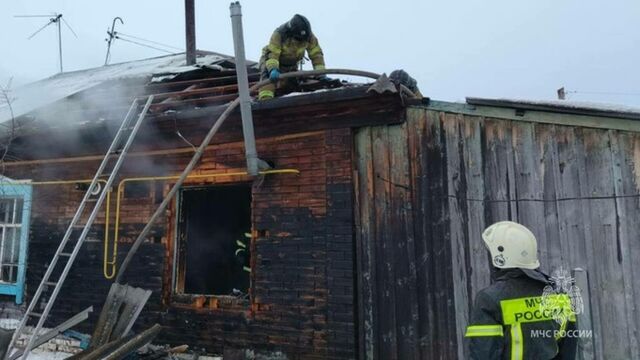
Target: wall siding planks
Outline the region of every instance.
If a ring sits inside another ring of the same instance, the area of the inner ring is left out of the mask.
[[[433,359],[465,358],[463,335],[475,294],[490,283],[491,266],[480,236],[486,226],[496,221],[515,220],[529,226],[538,238],[542,270],[548,272],[559,267],[585,269],[589,280],[590,304],[594,336],[581,344],[587,357],[614,359],[639,358],[640,278],[636,259],[640,257],[640,196],[640,135],[634,133],[491,118],[409,107],[406,124],[383,127],[361,128],[356,133],[357,197],[368,201],[374,208],[364,209],[367,203],[359,200],[357,230],[362,267],[360,277],[364,287],[360,325],[366,324],[364,337],[373,338],[365,344],[365,359],[408,358]],[[387,173],[390,181],[386,183],[377,177]],[[362,184],[374,173],[373,185]],[[383,334],[396,334],[396,342],[391,341]],[[415,336],[408,330],[416,326]],[[414,338],[418,347],[411,346]],[[369,250],[372,244],[377,252]]]

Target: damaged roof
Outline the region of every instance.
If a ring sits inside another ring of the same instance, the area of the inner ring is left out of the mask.
[[[214,121],[238,95],[238,89],[235,65],[232,57],[207,52],[199,57],[197,66],[185,66],[184,54],[179,54],[57,75],[28,86],[34,93],[22,90],[14,103],[15,127],[6,127],[4,136],[10,135],[13,140],[6,158],[10,161],[91,155],[102,153],[108,146],[134,99],[143,104],[151,94],[153,98],[134,147],[140,151],[168,149],[199,143]],[[402,109],[412,101],[395,86],[379,88],[370,84],[388,78],[382,76],[375,82],[353,83],[336,79],[301,78],[296,86],[278,89],[273,100],[252,102],[256,138],[293,134],[300,132],[396,123],[403,122]],[[220,129],[212,144],[242,140],[242,127],[238,111],[234,111]],[[249,86],[256,85],[261,77],[255,63],[248,63]],[[36,95],[46,88],[52,93],[41,98]],[[377,76],[373,73],[362,72],[365,77]],[[339,73],[350,70],[333,69]],[[257,96],[257,89],[253,89],[252,94]]]
[[[9,120],[13,117],[17,118],[60,100],[105,83],[118,80],[140,80],[146,82],[160,82],[174,79],[181,74],[205,69],[218,70],[234,69],[235,65],[231,56],[212,52],[198,51],[196,65],[186,66],[185,53],[180,53],[134,61],[108,65],[90,69],[61,73],[39,81],[11,90],[9,95],[11,107],[7,103],[0,104],[0,124]],[[256,62],[249,62],[250,67]]]

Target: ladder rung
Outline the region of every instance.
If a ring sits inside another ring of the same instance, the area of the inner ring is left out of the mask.
[[[27,314],[30,316],[37,317],[42,317],[42,314],[40,313],[31,312]]]
[[[44,282],[44,285],[47,286],[55,286],[58,284],[55,282]]]
[[[71,257],[72,253],[60,253],[59,255],[61,256],[70,257]]]

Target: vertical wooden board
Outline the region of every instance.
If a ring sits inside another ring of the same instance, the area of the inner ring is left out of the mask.
[[[591,316],[590,291],[588,284],[588,275],[586,271],[589,267],[586,246],[586,240],[588,235],[585,231],[586,226],[585,221],[589,217],[588,203],[581,199],[580,183],[585,181],[580,177],[580,163],[578,153],[583,155],[583,151],[577,150],[575,128],[563,126],[558,126],[555,130],[553,145],[556,152],[553,168],[556,186],[556,196],[562,200],[557,201],[558,211],[558,220],[560,232],[560,244],[563,260],[567,262],[569,270],[579,268],[583,270],[576,272],[576,284],[580,288],[584,303],[584,313],[579,315],[578,326],[580,330],[593,330],[593,324]],[[579,341],[579,351],[582,359],[593,359],[595,351],[593,337],[581,337]]]
[[[380,346],[379,355],[381,359],[397,359],[397,342],[395,300],[395,266],[393,256],[393,247],[390,218],[390,189],[391,185],[389,181],[391,169],[389,155],[389,143],[388,130],[386,126],[372,128],[374,183],[374,197],[376,225],[375,231],[377,242],[376,246],[377,262],[377,297],[380,308],[378,321],[379,327],[378,341]]]
[[[540,154],[539,167],[540,178],[542,187],[542,203],[544,220],[543,224],[546,240],[547,269],[555,269],[561,267],[568,269],[568,264],[563,263],[559,226],[558,214],[557,189],[558,186],[556,173],[557,161],[557,156],[556,127],[552,125],[543,124],[538,124],[535,128],[535,146]]]
[[[511,122],[510,131],[505,135],[511,142],[505,147],[507,160],[506,164],[507,172],[506,176],[508,195],[509,200],[508,205],[510,219],[517,222],[519,218],[519,206],[517,190],[517,180],[521,174],[516,171],[516,160],[514,144],[517,140],[517,130],[520,123],[518,122]]]
[[[356,240],[358,249],[357,256],[358,269],[359,329],[359,355],[361,359],[377,359],[377,332],[376,273],[375,234],[374,235],[375,219],[374,212],[373,173],[371,128],[363,128],[358,131],[355,138],[356,162],[356,187],[355,191],[357,218]]]
[[[449,254],[441,250],[444,243],[448,244],[448,224],[446,210],[447,202],[445,197],[446,193],[446,158],[441,127],[441,119],[442,113],[427,111],[427,121],[420,146],[422,151],[420,181],[418,201],[422,217],[421,227],[416,228],[416,237],[420,236],[423,240],[424,247],[416,249],[416,253],[421,255],[417,273],[419,286],[424,286],[419,289],[420,303],[420,317],[425,325],[421,330],[421,346],[423,359],[447,358],[442,354],[447,354],[450,347],[447,341],[448,328],[451,324],[447,317],[448,306],[445,302],[453,296],[442,291],[451,288],[451,270]],[[453,352],[450,357],[456,357]]]
[[[454,301],[456,311],[456,337],[460,343],[463,338],[465,328],[468,323],[468,297],[469,271],[467,231],[468,227],[467,196],[466,169],[464,165],[463,143],[464,139],[461,133],[464,126],[462,122],[462,115],[446,114],[444,118],[442,128],[444,133],[446,150],[447,182],[448,194],[447,192],[449,227],[449,237],[451,252]],[[458,346],[458,357],[463,358],[462,346]]]
[[[453,268],[452,237],[450,224],[452,211],[449,207],[448,195],[450,192],[448,187],[449,157],[445,127],[449,116],[440,112],[440,129],[439,148],[440,152],[435,159],[428,159],[428,162],[432,161],[429,168],[434,171],[431,178],[431,184],[428,197],[430,201],[430,212],[429,217],[432,222],[429,242],[431,246],[433,264],[431,268],[435,301],[436,317],[436,357],[449,358],[455,357],[458,352],[455,298],[455,281],[453,277]]]
[[[633,173],[631,169],[632,162],[628,155],[632,153],[633,149],[628,137],[617,131],[609,130],[608,134],[611,147],[613,183],[617,216],[618,254],[618,262],[621,266],[621,272],[624,289],[624,308],[627,315],[626,322],[628,343],[631,358],[640,359],[640,351],[638,347],[638,326],[635,320],[637,310],[635,306],[637,302],[634,298],[634,268],[630,248],[633,242],[638,242],[640,212],[637,211],[637,200],[625,196],[637,194]]]
[[[589,286],[589,293],[591,296],[584,300],[589,302],[590,306],[593,329],[593,340],[594,352],[597,358],[603,358],[603,335],[602,324],[600,320],[600,291],[598,271],[598,263],[595,252],[594,243],[594,238],[599,238],[594,233],[594,229],[599,228],[598,224],[592,224],[591,219],[596,213],[590,200],[581,200],[579,205],[583,207],[582,216],[583,214],[584,237],[586,260],[586,269]],[[575,153],[575,161],[577,164],[580,197],[581,199],[590,197],[592,193],[588,182],[587,167],[587,160],[588,156],[587,151],[592,151],[591,140],[585,140],[585,136],[584,129],[575,129],[575,135],[573,146]]]
[[[549,269],[549,260],[545,229],[544,208],[544,204],[534,199],[543,199],[542,176],[540,169],[540,150],[534,139],[534,124],[528,123],[519,123],[513,125],[512,139],[514,158],[514,168],[516,175],[516,197],[518,200],[518,221],[529,228],[535,235],[538,241],[538,251],[542,269]]]
[[[629,237],[634,240],[629,243],[630,252],[628,256],[631,260],[632,272],[626,276],[630,276],[632,281],[635,316],[631,320],[640,325],[640,274],[639,276],[640,266],[636,261],[640,258],[640,241],[638,241],[638,234],[640,234],[640,221],[634,220],[640,218],[640,134],[636,133],[628,133],[627,139],[630,149],[626,154],[627,158],[627,165],[623,169],[631,173],[627,173],[623,172],[623,178],[628,179],[625,182],[625,193],[636,195],[625,200],[630,212],[629,218],[630,222],[634,226],[629,230],[634,235]],[[636,346],[640,347],[640,336],[636,336],[635,341],[639,344]]]
[[[391,172],[390,170],[390,218],[395,269],[395,288],[398,354],[399,359],[418,359],[417,336],[417,323],[418,319],[415,274],[415,264],[412,215],[413,210],[411,203],[409,164],[407,145],[407,124],[390,126],[388,130]]]
[[[468,275],[469,286],[469,295],[468,304],[471,308],[474,296],[480,290],[490,285],[490,264],[487,259],[487,250],[481,238],[481,234],[486,227],[484,215],[486,210],[484,201],[485,197],[484,163],[483,154],[483,144],[484,118],[464,116],[464,159],[467,190],[467,197],[474,200],[468,201],[467,210],[468,225],[467,230],[469,261],[468,265],[471,270]]]
[[[554,174],[557,198],[574,200],[557,200],[559,232],[560,236],[559,241],[563,259],[567,262],[570,268],[587,268],[587,259],[585,246],[584,205],[583,201],[578,199],[580,195],[580,184],[579,163],[576,159],[575,130],[571,127],[558,126],[555,130],[555,136],[552,142],[553,159],[552,170]]]
[[[484,160],[483,168],[484,176],[484,190],[486,203],[484,217],[487,225],[500,221],[516,219],[513,214],[509,202],[512,190],[513,175],[510,177],[509,164],[513,164],[513,159],[509,154],[513,151],[506,149],[511,149],[512,145],[511,140],[511,130],[512,122],[508,121],[492,119],[485,119],[484,124],[485,142],[482,156]],[[485,254],[485,258],[490,262],[489,256]]]
[[[438,113],[412,109],[407,119],[412,129],[408,133],[408,143],[411,175],[411,202],[413,210],[413,228],[416,264],[416,277],[418,312],[419,319],[417,333],[419,343],[420,359],[433,359],[432,345],[434,341],[435,327],[433,323],[433,301],[428,280],[429,271],[429,265],[432,260],[429,256],[427,241],[427,201],[422,200],[427,196],[429,183],[426,163],[428,156],[428,144],[433,144],[433,126],[439,124]]]
[[[601,334],[594,334],[602,339],[602,354],[608,358],[617,359],[625,359],[630,358],[628,339],[619,335],[627,331],[626,324],[627,315],[620,304],[624,304],[624,286],[622,276],[622,268],[618,260],[618,242],[616,218],[616,207],[614,198],[607,199],[597,199],[589,201],[593,253],[597,258],[597,262],[589,270],[596,273],[590,279],[596,282],[596,291],[592,292],[592,296],[598,298],[599,306],[599,318],[593,318],[601,323]],[[583,129],[583,138],[586,155],[585,164],[588,171],[586,175],[588,193],[582,196],[599,196],[612,197],[614,193],[613,185],[611,180],[613,176],[611,151],[608,137],[603,130]]]
[[[625,153],[627,166],[623,167],[624,192],[634,196],[624,199],[628,210],[630,239],[629,248],[629,253],[627,258],[631,260],[631,272],[624,277],[629,277],[632,283],[634,304],[634,317],[629,320],[634,321],[637,327],[640,322],[640,276],[638,273],[640,270],[640,266],[637,261],[640,257],[640,241],[638,241],[638,234],[640,234],[640,220],[640,134],[636,133],[626,133],[626,142],[628,143],[629,151]],[[636,335],[635,340],[640,348],[640,336]]]

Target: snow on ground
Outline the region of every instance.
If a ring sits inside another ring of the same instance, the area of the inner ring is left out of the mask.
[[[1,328],[9,330],[16,329],[21,321],[19,319],[3,318],[1,319],[0,320],[0,328]]]
[[[37,350],[32,352],[31,352],[28,357],[29,360],[59,360],[67,358],[71,356],[72,354],[60,352],[53,352],[41,351]]]

